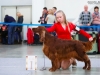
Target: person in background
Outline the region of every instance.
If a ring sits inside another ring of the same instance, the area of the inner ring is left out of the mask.
[[[54,7],[52,8],[55,16],[56,16],[57,9],[58,8]]]
[[[97,31],[100,33],[100,18],[99,7],[97,6],[94,7],[94,13],[93,11],[92,18],[93,16],[92,26],[98,26],[93,28],[94,29],[92,30]]]
[[[84,11],[81,12],[79,18],[79,22],[80,26],[90,26],[92,22],[93,18],[92,20],[92,15],[88,10],[88,6],[86,4],[84,7]],[[91,29],[87,27],[81,27],[81,29],[83,29],[87,31]]]
[[[47,7],[44,7],[43,9],[42,16],[41,16],[39,21],[37,22],[40,22],[42,24],[47,24],[47,22],[45,20],[48,14]]]
[[[10,45],[14,44],[14,34],[16,25],[14,24],[13,25],[9,24],[7,25],[8,27],[8,45]],[[6,23],[16,23],[16,21],[12,16],[6,15],[5,14],[4,22]]]
[[[53,15],[53,11],[54,10],[50,9],[48,10],[48,14],[45,20],[47,23],[48,24],[54,24],[55,18],[54,13]]]
[[[7,40],[7,36],[8,38],[7,33],[8,35],[7,30],[7,26],[5,25],[4,24],[1,28],[1,40],[2,44],[7,44],[8,43]]]
[[[52,9],[49,9],[48,12],[48,14],[45,20],[46,22],[47,20],[47,24],[55,24],[53,23],[57,20],[55,20],[55,16]],[[50,33],[54,36],[56,36],[56,33],[54,32]],[[44,26],[47,28],[52,27],[50,26]]]
[[[2,24],[0,24],[0,35],[1,35],[2,29]],[[0,44],[2,41],[0,38]],[[0,37],[1,38],[1,36]]]
[[[56,19],[57,23],[55,23],[49,28],[47,28],[48,33],[49,32],[53,32],[54,30],[57,34],[57,37],[61,39],[70,40],[72,40],[71,35],[72,30],[75,30],[89,39],[89,41],[92,41],[93,40],[92,36],[87,33],[83,30],[79,28],[75,25],[72,23],[67,21],[66,18],[66,17],[63,11],[61,10],[60,10],[56,12]],[[68,60],[62,60],[61,64],[60,62],[57,63],[61,65],[59,65],[57,66],[61,66],[62,69],[66,69],[70,67],[71,64],[73,64],[73,67],[76,66],[76,62],[74,58],[72,58]]]
[[[22,25],[18,26],[17,26],[16,30],[18,34],[18,41],[19,39],[18,43],[21,44],[22,42],[21,31],[22,33]],[[17,23],[22,24],[24,19],[23,20],[23,15],[19,12],[17,12],[17,14],[18,18]]]
[[[48,13],[47,7],[44,7],[43,10],[42,16],[42,20],[44,20],[44,24],[47,24],[47,21],[45,21],[46,17],[47,17]]]

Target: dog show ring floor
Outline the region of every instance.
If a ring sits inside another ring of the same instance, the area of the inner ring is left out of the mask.
[[[89,70],[85,70],[81,68],[84,66],[84,63],[80,61],[77,61],[77,65],[76,68],[72,68],[72,66],[70,66],[70,68],[66,70],[62,70],[62,69],[57,70],[54,72],[50,72],[49,69],[51,67],[51,63],[49,59],[46,56],[44,61],[44,56],[42,50],[42,45],[36,45],[30,46],[23,44],[25,45],[21,44],[23,45],[0,45],[0,75],[100,75],[100,57],[99,53],[98,55],[88,55],[91,61],[91,70],[87,71]],[[26,70],[26,56],[37,56],[37,69],[35,70]],[[44,70],[40,70],[44,67],[44,63],[45,64],[45,68],[47,69]],[[44,62],[45,60],[45,63]]]

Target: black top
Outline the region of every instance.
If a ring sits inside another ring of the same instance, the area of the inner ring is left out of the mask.
[[[19,16],[18,19],[17,23],[23,23],[23,16]],[[21,32],[22,32],[22,25],[18,25],[20,26],[17,26],[16,31]]]
[[[23,16],[19,16],[18,19],[17,23],[23,23]]]

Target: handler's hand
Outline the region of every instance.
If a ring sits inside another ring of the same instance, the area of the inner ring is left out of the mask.
[[[90,36],[89,41],[92,41],[93,39],[93,37],[91,37]]]

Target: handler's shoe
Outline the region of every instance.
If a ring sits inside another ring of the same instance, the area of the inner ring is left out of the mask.
[[[77,67],[77,63],[76,65],[72,65],[72,68],[76,68]]]

